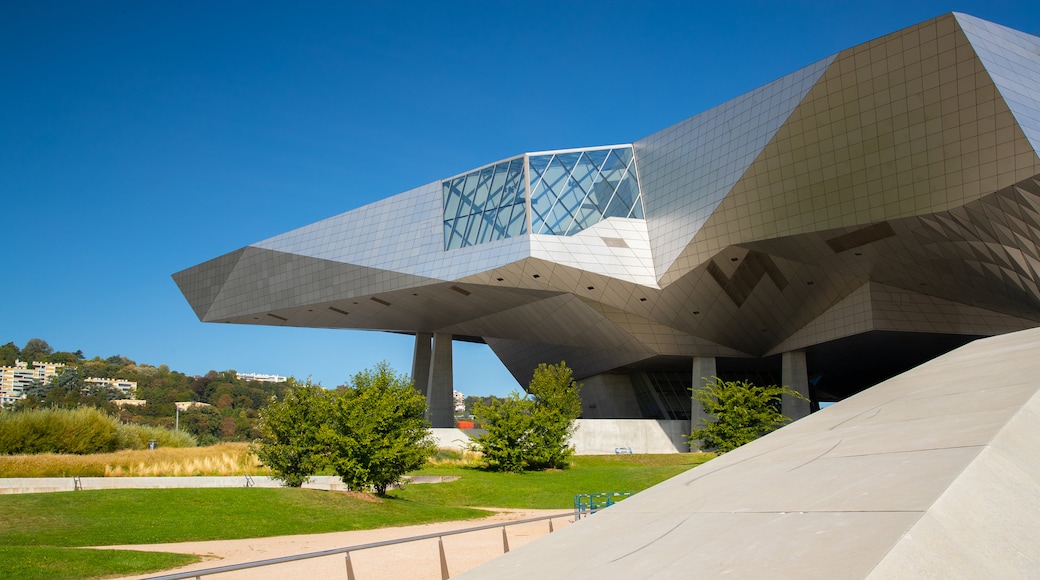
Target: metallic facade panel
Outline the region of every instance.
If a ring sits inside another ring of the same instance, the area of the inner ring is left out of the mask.
[[[856,46],[629,145],[616,145],[525,154],[446,178],[266,240],[173,275],[198,317],[207,321],[450,334],[487,342],[523,385],[537,363],[566,360],[580,377],[614,370],[632,374],[688,370],[691,356],[753,361],[804,348],[810,374],[824,356],[840,359],[832,370],[864,357],[897,358],[901,353],[886,344],[893,336],[940,337],[944,349],[971,338],[1040,325],[1040,39],[966,16],[952,13]]]

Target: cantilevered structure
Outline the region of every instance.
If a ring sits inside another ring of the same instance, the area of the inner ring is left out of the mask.
[[[208,322],[380,330],[416,335],[414,377],[429,396],[435,426],[450,426],[451,338],[486,342],[522,385],[538,362],[567,361],[584,383],[585,417],[690,417],[689,386],[711,375],[767,376],[821,399],[841,398],[975,338],[1040,326],[1040,38],[961,14],[948,14],[833,55],[721,105],[629,144],[526,153],[435,182],[254,244],[173,275],[200,320]],[[802,416],[809,410],[791,406],[787,413]]]

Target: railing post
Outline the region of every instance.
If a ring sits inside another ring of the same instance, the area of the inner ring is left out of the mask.
[[[355,580],[355,577],[350,556],[350,552],[345,552],[345,563],[347,575],[347,580]]]
[[[506,531],[506,526],[503,524],[502,529],[503,553],[509,553],[509,548],[508,539]]]
[[[448,580],[450,576],[449,575],[446,559],[445,551],[443,545],[443,539],[439,536],[438,541],[439,554],[440,560],[441,580]]]

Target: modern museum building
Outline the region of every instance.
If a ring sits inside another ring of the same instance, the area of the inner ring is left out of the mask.
[[[523,386],[538,363],[566,361],[583,385],[583,417],[685,419],[691,416],[690,388],[713,376],[786,384],[808,395],[813,404],[843,398],[976,338],[1040,326],[1040,37],[953,12],[841,52],[632,143],[520,153],[242,248],[173,275],[195,313],[204,322],[375,330],[415,335],[414,381],[427,395],[435,428],[452,426],[451,340],[485,342]],[[797,418],[809,412],[810,403],[785,400],[785,412]]]

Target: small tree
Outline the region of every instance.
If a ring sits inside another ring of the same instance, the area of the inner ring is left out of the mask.
[[[533,453],[532,449],[534,426],[534,401],[513,391],[509,398],[503,399],[498,398],[490,399],[489,403],[479,402],[474,407],[474,412],[487,433],[476,438],[477,443],[489,470],[521,473],[529,466],[528,459]]]
[[[781,412],[781,399],[784,394],[804,400],[804,396],[789,387],[772,385],[761,387],[746,381],[725,381],[713,376],[710,383],[699,389],[693,390],[694,404],[699,403],[709,418],[702,420],[702,427],[695,429],[688,438],[691,444],[698,440],[702,449],[725,453],[754,440],[782,426],[792,420]]]
[[[349,488],[356,491],[374,490],[381,496],[407,472],[421,467],[435,451],[435,444],[430,436],[429,423],[425,419],[426,401],[406,376],[398,376],[387,363],[382,362],[374,368],[357,373],[350,385],[331,391],[310,384],[294,385],[287,392],[283,401],[272,403],[260,411],[260,436],[253,444],[254,453],[287,485],[298,487],[312,474],[326,467],[332,468]]]
[[[540,364],[535,371],[528,389],[530,397],[522,397],[517,393],[504,400],[492,400],[489,405],[477,404],[473,411],[487,432],[476,440],[489,469],[516,472],[531,469],[566,468],[566,460],[574,451],[568,444],[574,428],[574,421],[581,414],[580,385],[573,380],[572,372],[563,361],[555,365]]]
[[[263,464],[269,467],[274,473],[274,477],[290,487],[299,487],[308,480],[310,476],[322,468],[327,461],[323,442],[329,437],[326,431],[331,408],[331,396],[327,390],[308,381],[300,384],[290,377],[290,387],[282,401],[274,401],[260,411],[259,436],[251,445],[251,449]]]
[[[422,467],[428,458],[435,453],[435,443],[430,436],[429,423],[425,418],[426,402],[422,394],[414,389],[412,381],[405,375],[398,376],[386,361],[355,375],[352,384],[337,390],[331,414],[331,427],[327,438],[330,454],[330,465],[350,489],[363,492],[371,486],[378,495],[385,495],[387,489],[398,482],[405,473]]]

